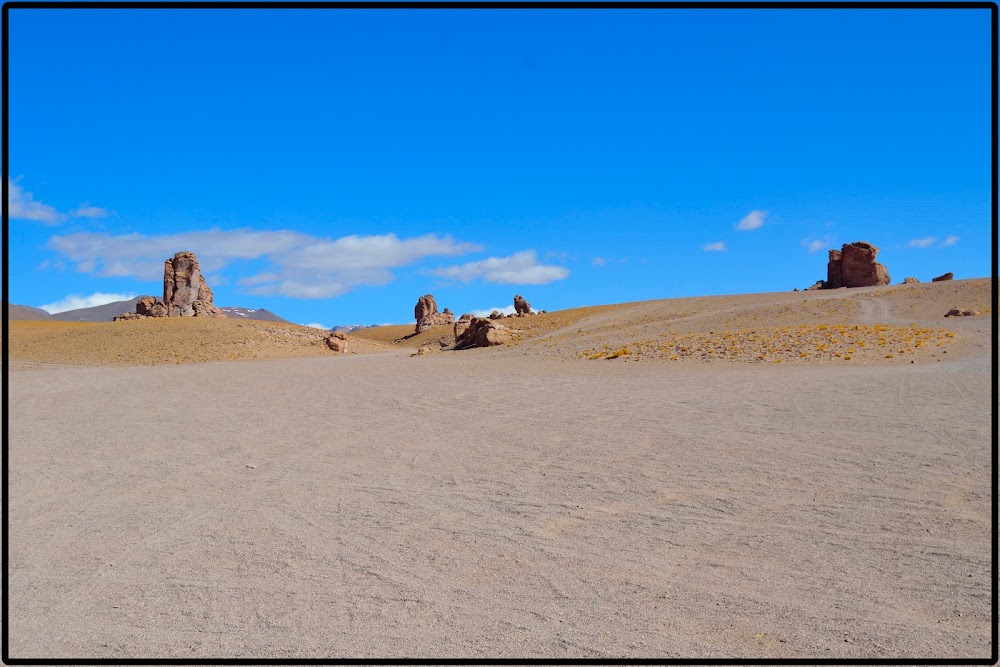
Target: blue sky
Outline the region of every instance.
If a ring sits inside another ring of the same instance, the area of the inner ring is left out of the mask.
[[[792,290],[825,278],[826,250],[861,239],[876,245],[895,282],[953,271],[957,278],[990,276],[990,14],[985,10],[418,10],[16,10],[10,10],[9,295],[11,302],[55,309],[162,291],[162,260],[181,250],[196,252],[220,306],[264,307],[294,322],[325,324],[408,322],[418,297],[429,292],[457,314],[511,305],[516,292],[539,310],[682,296]]]

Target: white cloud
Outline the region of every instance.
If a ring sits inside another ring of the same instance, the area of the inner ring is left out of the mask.
[[[54,224],[60,222],[62,216],[53,207],[34,200],[32,193],[23,191],[17,182],[8,177],[8,202],[9,218],[14,219],[25,219],[37,221],[49,224]]]
[[[327,326],[319,323],[309,323],[307,324],[303,324],[302,326],[325,330],[329,330],[331,328]]]
[[[754,230],[759,228],[764,224],[764,220],[768,213],[768,211],[760,210],[753,210],[747,215],[737,224],[736,229],[743,231]]]
[[[96,292],[89,295],[70,295],[56,302],[39,306],[38,307],[52,314],[83,308],[87,308],[131,299],[137,296],[133,293],[121,294]]]
[[[937,239],[935,237],[923,237],[925,238],[914,239],[910,240],[906,245],[906,247],[911,248],[926,248],[932,246]]]
[[[505,315],[516,312],[513,305],[502,307],[498,307],[468,311],[476,317],[488,317],[495,309]]]
[[[812,254],[821,251],[825,249],[829,249],[832,244],[832,236],[828,235],[821,238],[813,238],[811,237],[803,240],[800,244],[804,247]]]
[[[602,257],[595,257],[592,261],[593,265],[601,267],[605,266],[606,262],[606,259]]]
[[[720,242],[715,242],[706,244],[701,246],[702,249],[707,252],[717,252],[726,251],[727,247],[723,241],[718,241]]]
[[[162,279],[163,261],[177,252],[190,251],[196,253],[203,273],[215,273],[238,260],[257,260],[263,270],[238,282],[242,286],[253,286],[249,293],[260,295],[282,295],[297,298],[328,298],[343,294],[360,285],[383,285],[395,279],[391,269],[415,263],[432,255],[451,256],[482,249],[478,244],[454,241],[450,236],[427,235],[402,239],[393,234],[364,236],[350,235],[338,239],[322,238],[290,230],[262,231],[247,229],[225,230],[211,229],[158,236],[131,234],[114,236],[104,233],[75,233],[51,238],[48,245],[76,265],[76,270],[103,276],[132,277],[152,282]]]
[[[109,216],[109,211],[103,208],[91,206],[87,204],[84,204],[69,214],[72,216],[77,217],[97,218]]]
[[[569,274],[569,270],[563,267],[538,264],[535,251],[527,250],[502,258],[493,257],[460,265],[437,269],[427,272],[432,275],[468,282],[479,277],[488,282],[502,284],[542,284],[566,278]]]
[[[959,241],[959,237],[954,235],[950,235],[942,241],[940,245],[944,247],[955,245]]]

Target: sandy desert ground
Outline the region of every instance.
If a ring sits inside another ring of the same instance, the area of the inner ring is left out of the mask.
[[[681,299],[583,308],[503,321],[519,331],[511,347],[447,352],[447,326],[395,343],[413,327],[378,327],[349,334],[350,355],[335,355],[321,345],[320,332],[274,323],[180,320],[99,324],[9,323],[10,658],[236,658],[407,657],[428,658],[989,658],[991,649],[991,460],[992,280],[980,279],[882,288]],[[943,318],[953,306],[987,311],[975,317]]]

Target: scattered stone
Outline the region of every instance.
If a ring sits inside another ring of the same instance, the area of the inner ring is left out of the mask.
[[[889,284],[890,276],[885,266],[875,261],[878,252],[878,248],[864,241],[860,241],[843,245],[841,251],[833,250],[829,251],[828,276],[824,289],[835,289],[841,287],[864,287]]]
[[[916,278],[912,277],[908,277],[904,278],[903,284],[916,284],[920,283],[920,280]]]
[[[805,291],[808,291],[824,289],[825,284],[823,280],[819,280],[811,286],[805,289]],[[830,251],[833,252],[835,251]]]
[[[432,351],[429,347],[423,346],[417,349],[413,356],[423,356],[428,354]]]
[[[499,319],[504,317],[504,314],[497,310],[493,310],[489,316],[489,319],[494,320]]]
[[[506,344],[511,342],[512,331],[507,327],[497,324],[486,318],[473,317],[461,334],[456,336],[455,349],[463,349],[475,347],[485,347]]]
[[[953,280],[953,274],[951,271],[940,276],[933,278],[931,282],[948,281]]]
[[[446,308],[443,312],[439,312],[437,305],[432,295],[428,294],[420,298],[415,306],[414,313],[416,321],[415,333],[420,333],[435,325],[442,324],[449,324],[454,322],[454,315]]]
[[[954,308],[946,312],[945,317],[954,316],[975,316],[980,314],[980,312],[972,309],[965,309]]]
[[[531,313],[531,305],[520,295],[515,295],[514,300],[514,308],[518,316],[522,316]]]
[[[332,332],[325,340],[325,341],[329,348],[335,352],[342,354],[346,353],[347,349],[347,342],[346,335],[343,333],[338,331],[336,332]]]

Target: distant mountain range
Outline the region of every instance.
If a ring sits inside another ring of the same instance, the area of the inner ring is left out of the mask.
[[[43,310],[29,306],[10,304],[8,310],[8,317],[12,320],[55,320],[62,321],[103,322],[112,321],[114,317],[123,313],[135,311],[135,306],[140,297],[114,302],[94,307],[70,310],[55,314],[50,314]],[[255,309],[236,307],[224,307],[220,308],[231,318],[238,318],[289,323],[289,321],[263,308]]]
[[[346,334],[359,329],[381,326],[377,324],[373,324],[371,325],[340,325],[332,327],[330,330],[334,332],[341,332]]]

